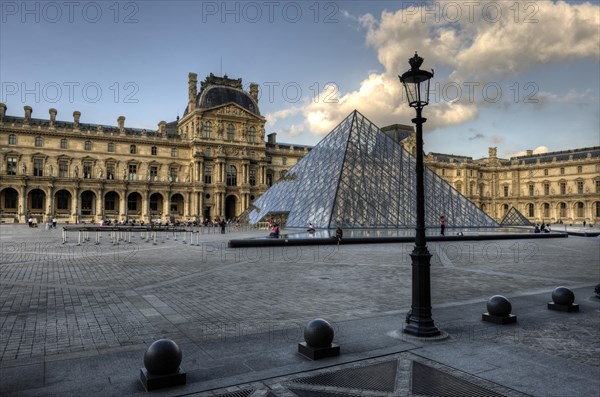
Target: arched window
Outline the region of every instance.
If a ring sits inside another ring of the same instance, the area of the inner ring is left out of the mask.
[[[257,142],[256,141],[256,131],[255,127],[250,127],[248,131],[248,142],[253,143]]]
[[[460,193],[462,194],[462,184],[459,182],[457,182],[456,185],[456,190]]]
[[[559,217],[562,218],[566,218],[566,203],[562,202],[559,205]]]
[[[233,124],[229,123],[227,127],[227,139],[231,141],[233,141],[235,137],[235,130]]]
[[[207,184],[211,184],[212,182],[212,167],[208,167],[208,166],[204,168],[204,183]]]
[[[576,206],[577,212],[577,217],[582,218],[585,216],[585,204],[582,202],[578,202]]]
[[[212,123],[209,121],[207,121],[203,123],[203,138],[211,138],[212,130]]]
[[[528,211],[528,217],[534,217],[535,215],[534,206],[535,205],[531,203],[527,205]]]
[[[237,184],[237,170],[235,166],[231,165],[227,166],[227,186],[236,186]]]
[[[550,216],[550,205],[548,203],[544,203],[543,206],[543,214],[544,218],[549,218]]]
[[[255,186],[256,184],[256,170],[254,169],[250,169],[249,172],[249,183],[251,186]]]

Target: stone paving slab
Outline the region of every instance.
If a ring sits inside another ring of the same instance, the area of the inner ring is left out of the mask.
[[[389,321],[399,324],[410,306],[410,244],[292,247],[229,249],[226,241],[234,235],[241,238],[263,235],[263,231],[205,235],[198,247],[169,239],[154,245],[135,236],[131,245],[123,241],[115,246],[104,236],[98,246],[91,242],[62,244],[60,230],[39,230],[20,225],[0,225],[0,395],[80,395],[83,380],[88,379],[88,395],[123,395],[141,393],[136,380],[144,350],[151,342],[162,337],[172,338],[185,348],[184,364],[191,370],[193,384],[210,374],[213,389],[225,382],[243,382],[254,373],[272,377],[279,371],[302,371],[311,369],[301,362],[291,361],[289,355],[302,336],[303,326],[313,317],[324,317],[333,323],[348,355],[367,358],[372,354],[388,354],[421,346],[417,342],[392,336]],[[433,242],[428,245],[432,255],[432,297],[435,321],[455,335],[482,335],[484,345],[510,344],[519,351],[532,351],[555,358],[563,365],[575,363],[598,369],[600,320],[590,299],[594,284],[600,280],[600,250],[596,238],[571,237],[545,241]],[[478,320],[488,297],[499,293],[511,298],[519,319],[517,343],[510,332],[493,333]],[[519,313],[537,313],[549,298],[549,291],[561,284],[573,288],[586,286],[577,293],[578,300],[585,298],[588,311],[576,315],[546,311],[535,322]],[[481,371],[466,365],[465,372],[495,371],[495,366],[479,361]],[[451,357],[455,345],[445,342]],[[509,372],[497,377],[510,380]],[[270,353],[261,356],[260,347]],[[176,391],[160,395],[177,395]]]

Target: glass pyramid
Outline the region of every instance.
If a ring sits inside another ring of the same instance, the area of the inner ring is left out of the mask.
[[[280,179],[247,210],[248,220],[253,224],[270,215],[287,213],[286,227],[306,227],[310,221],[317,228],[391,228],[414,227],[416,223],[416,189],[415,158],[361,114],[355,110]],[[425,208],[426,226],[437,227],[440,215],[446,216],[446,227],[498,227],[497,223],[433,172],[425,167]]]
[[[533,226],[531,222],[519,211],[515,207],[511,207],[503,218],[500,224],[504,226]]]

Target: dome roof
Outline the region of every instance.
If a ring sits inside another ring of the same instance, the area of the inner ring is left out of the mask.
[[[259,109],[257,104],[251,96],[243,90],[227,86],[211,85],[202,90],[197,99],[197,104],[199,108],[210,108],[233,102],[234,103],[255,114],[260,115]]]

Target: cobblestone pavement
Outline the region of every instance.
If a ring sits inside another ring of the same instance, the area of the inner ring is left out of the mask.
[[[410,306],[411,244],[391,244],[227,249],[227,239],[263,236],[266,231],[256,231],[203,235],[199,245],[191,245],[171,236],[155,245],[136,234],[129,245],[125,240],[114,246],[105,234],[95,246],[94,237],[78,246],[75,240],[62,245],[61,230],[31,229],[23,225],[0,225],[0,368],[4,368],[71,357],[88,357],[144,346],[161,337],[182,341],[206,340],[273,329],[299,328],[315,317],[324,317],[334,322],[405,312]],[[433,307],[466,302],[485,301],[489,296],[499,293],[509,296],[551,289],[559,285],[572,286],[595,284],[599,279],[600,248],[596,238],[571,237],[562,239],[480,242],[430,243],[429,248],[433,255],[431,273]],[[551,327],[532,327],[519,343],[540,351],[599,367],[598,313],[588,313],[569,326],[585,330],[575,338],[564,336],[561,323]]]

